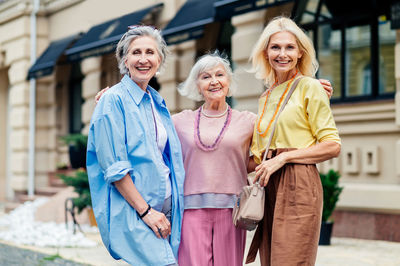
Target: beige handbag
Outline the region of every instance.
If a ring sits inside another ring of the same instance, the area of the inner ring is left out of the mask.
[[[265,189],[257,183],[249,185],[243,187],[241,192],[239,195],[233,208],[232,216],[234,225],[239,228],[251,231],[255,229],[260,221],[261,221],[264,215],[265,193]],[[295,80],[276,117],[269,140],[264,153],[263,161],[265,161],[273,136],[275,129],[276,123],[280,114],[288,101],[301,78],[300,76],[297,80]]]
[[[244,186],[234,206],[232,216],[234,225],[239,228],[251,231],[255,229],[263,217],[264,213],[265,193],[264,188],[260,186],[258,182],[249,186]]]

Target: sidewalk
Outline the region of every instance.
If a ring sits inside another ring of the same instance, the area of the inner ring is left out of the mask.
[[[4,217],[10,224],[0,223],[0,233],[5,232],[12,235],[6,240],[0,240],[0,243],[8,246],[10,251],[15,250],[15,253],[4,251],[0,255],[0,259],[5,257],[10,258],[14,261],[21,259],[21,264],[11,264],[14,265],[26,265],[23,261],[30,258],[22,258],[14,254],[21,254],[17,248],[21,248],[36,252],[34,256],[39,257],[43,257],[43,253],[49,256],[61,257],[62,259],[69,260],[86,265],[103,266],[108,266],[129,265],[122,260],[116,261],[111,257],[102,243],[99,233],[94,230],[86,231],[85,236],[81,235],[73,235],[63,236],[67,232],[62,233],[65,227],[65,224],[58,228],[56,223],[34,223],[32,215],[35,204],[38,205],[40,202],[28,205],[14,213],[14,217],[5,215],[0,208],[0,222]],[[316,265],[319,266],[400,266],[400,242],[377,241],[345,238],[333,238],[331,246],[319,246]],[[76,248],[64,247],[57,248],[51,247],[39,247],[45,243],[59,243],[60,238],[64,240],[64,246],[81,246]],[[249,248],[254,231],[247,234],[246,249],[246,255]],[[21,241],[18,243],[28,243],[27,245],[11,243],[17,239],[26,240],[30,238],[35,242],[25,242]],[[252,266],[260,266],[258,257],[255,262],[247,265]],[[66,242],[65,240],[76,240]],[[49,211],[45,205],[43,205]]]
[[[379,241],[345,238],[331,238],[331,246],[319,246],[317,256],[316,266],[400,266],[400,243],[396,242]],[[253,232],[251,232],[247,235],[246,248],[246,255],[252,238]],[[251,266],[260,266],[257,256],[256,262],[246,265]]]
[[[50,256],[59,255],[63,259],[74,261],[85,265],[102,266],[111,266],[130,265],[122,260],[117,261],[112,258],[102,243],[100,235],[97,233],[85,233],[86,237],[97,242],[98,244],[97,246],[84,248],[83,247],[75,248],[69,248],[65,247],[61,248],[45,247],[30,246],[22,245],[18,245],[0,240],[0,244],[6,244],[10,246],[27,249],[33,251],[46,254]]]
[[[331,246],[319,246],[316,266],[400,266],[400,243],[395,242],[377,241],[356,239],[344,238],[333,238]],[[104,247],[98,234],[90,233],[87,237],[100,243],[96,247],[86,248],[44,248],[29,246],[18,246],[31,250],[51,255],[58,255],[64,259],[71,260],[84,264],[98,266],[108,266],[129,265],[122,261],[115,261],[108,253]],[[248,235],[246,245],[246,255],[250,244],[251,238],[253,233],[251,231]],[[253,266],[259,266],[260,264],[257,257],[256,262],[246,265]]]

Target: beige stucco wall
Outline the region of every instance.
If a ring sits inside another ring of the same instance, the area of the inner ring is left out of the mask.
[[[236,103],[235,108],[242,110],[248,110],[257,113],[257,99],[262,93],[264,89],[262,81],[255,79],[254,74],[248,71],[251,67],[248,59],[249,59],[253,47],[263,30],[265,25],[266,11],[260,10],[262,11],[253,12],[232,18],[232,24],[235,28],[235,32],[232,37],[232,59],[235,63],[235,67],[234,72],[238,88],[235,98]]]
[[[180,5],[182,1],[172,0],[164,1],[154,0],[138,1],[124,0],[112,1],[87,0],[83,1],[76,1],[76,4],[65,9],[55,12],[49,16],[49,35],[52,40],[60,39],[80,32],[86,32],[93,26],[107,21],[159,3],[163,1],[164,7],[160,14],[159,20],[161,23],[169,21],[176,13],[176,8]]]
[[[10,101],[11,108],[10,111],[10,129],[11,133],[10,138],[10,147],[11,151],[10,158],[10,169],[12,177],[12,182],[11,186],[16,190],[21,190],[26,188],[27,164],[28,140],[28,129],[29,101],[28,97],[29,93],[29,83],[25,80],[27,71],[30,65],[29,60],[29,20],[27,16],[22,15],[21,17],[17,18],[10,22],[1,24],[0,31],[0,43],[3,48],[5,57],[4,64],[8,69]]]
[[[7,67],[7,72],[9,83],[10,119],[9,123],[10,131],[10,151],[8,161],[10,185],[13,190],[18,191],[23,191],[27,189],[29,138],[29,114],[30,98],[29,94],[30,86],[26,78],[30,65],[30,20],[29,15],[31,11],[30,1],[15,1],[11,0],[6,2],[1,6],[0,27],[0,42],[4,56],[4,66]],[[47,185],[47,173],[55,168],[54,155],[55,157],[55,148],[54,119],[50,110],[54,107],[54,98],[52,90],[54,83],[51,79],[47,78],[36,83],[36,125],[35,166],[36,170],[35,177],[35,186],[39,187]],[[43,17],[39,16],[37,20],[37,54],[39,55],[47,48],[48,42],[48,33],[47,20]]]
[[[398,142],[400,130],[395,124],[395,105],[392,100],[378,103],[362,103],[355,105],[332,106],[335,119],[342,141],[342,151],[339,157],[324,163],[320,164],[320,171],[325,172],[329,169],[339,170],[341,177],[341,184],[344,188],[338,203],[338,209],[349,210],[366,210],[376,212],[381,212],[400,213],[400,181],[396,173],[397,163],[400,159],[396,153],[396,143]]]

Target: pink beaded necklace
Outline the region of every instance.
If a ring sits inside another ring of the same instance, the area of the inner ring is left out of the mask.
[[[197,115],[195,119],[194,132],[194,139],[196,144],[201,150],[206,151],[212,151],[217,149],[219,144],[221,141],[225,132],[229,125],[230,124],[232,112],[230,107],[228,106],[226,119],[224,123],[223,127],[217,137],[213,144],[209,145],[204,144],[201,139],[200,134],[200,122],[201,112],[202,108],[199,108]]]

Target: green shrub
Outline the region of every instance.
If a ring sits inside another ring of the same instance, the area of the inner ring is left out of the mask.
[[[339,186],[339,181],[340,175],[337,171],[331,170],[329,170],[328,173],[324,174],[320,173],[320,176],[323,189],[323,208],[322,221],[326,222],[329,219],[333,212],[336,206],[337,201],[339,200],[339,196],[344,188]]]
[[[88,136],[78,133],[76,134],[71,134],[64,136],[61,137],[61,139],[65,144],[74,146],[78,149],[86,149],[87,144]]]
[[[74,191],[78,193],[79,197],[73,199],[74,204],[77,209],[79,214],[85,207],[92,207],[88,177],[87,172],[84,170],[78,170],[75,172],[75,176],[69,176],[62,174],[59,175],[60,177],[66,185],[74,187]]]

